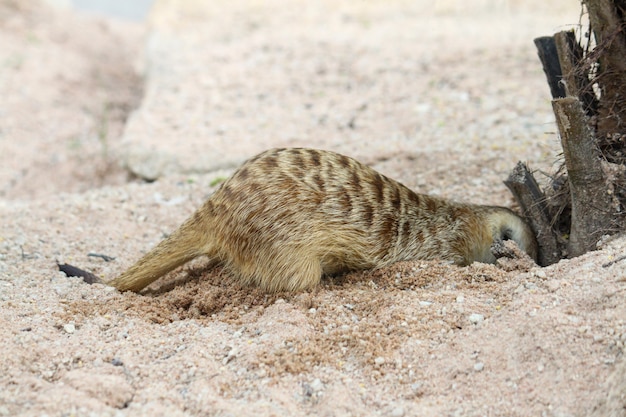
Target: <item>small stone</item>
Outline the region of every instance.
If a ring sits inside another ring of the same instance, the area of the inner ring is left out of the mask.
[[[422,391],[423,387],[424,384],[421,382],[416,382],[412,384],[411,385],[410,387],[413,392],[418,393]]]
[[[393,408],[390,414],[393,417],[402,417],[405,415],[405,411],[403,407],[399,406],[398,406],[394,408]]]
[[[236,357],[237,353],[238,353],[236,348],[234,347],[232,347],[222,361],[223,365],[225,365],[229,363],[232,359]]]
[[[315,309],[317,308],[311,308],[308,310],[309,314],[315,314],[317,310]]]
[[[534,272],[534,274],[535,276],[542,279],[546,279],[547,277],[546,273],[542,270],[538,270]]]
[[[421,301],[419,302],[420,306],[425,307],[429,306],[433,303],[432,302],[426,301]]]
[[[481,314],[474,313],[469,316],[469,321],[473,324],[477,324],[483,321],[484,321],[484,316]]]
[[[456,298],[456,302],[459,303],[463,303],[464,301],[464,296],[462,295],[458,295]]]
[[[323,390],[324,386],[323,382],[318,378],[315,378],[310,384],[310,386],[314,393],[315,392],[319,392]]]
[[[55,285],[53,288],[57,295],[62,298],[66,297],[70,291],[70,287],[66,285]]]
[[[525,288],[529,290],[534,291],[538,289],[537,285],[531,282],[526,282],[524,285]]]
[[[546,285],[547,285],[547,289],[551,292],[556,292],[560,287],[560,282],[556,280],[551,280],[553,281],[548,281]]]
[[[474,367],[473,367],[476,372],[479,372],[483,370],[484,368],[484,364],[482,362],[478,362],[474,364]]]
[[[383,357],[376,357],[374,361],[374,363],[378,366],[383,365],[385,362],[385,358]]]
[[[70,334],[74,333],[76,329],[74,323],[68,323],[63,326],[64,331],[69,334]]]

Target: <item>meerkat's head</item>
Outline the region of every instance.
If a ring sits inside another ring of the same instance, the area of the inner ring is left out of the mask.
[[[536,238],[530,227],[517,215],[507,208],[499,207],[490,207],[486,214],[485,219],[492,238],[492,242],[509,240],[513,240],[516,244],[534,260],[537,261],[538,249]],[[490,262],[495,262],[495,258],[489,249],[488,257]]]

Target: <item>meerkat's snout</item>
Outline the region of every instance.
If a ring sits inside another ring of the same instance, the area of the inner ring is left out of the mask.
[[[488,226],[491,230],[494,241],[504,241],[511,240],[515,242],[522,251],[526,252],[536,263],[538,254],[538,245],[534,234],[528,225],[518,216],[508,209],[501,207],[493,207],[486,217]],[[490,263],[495,262],[494,254],[490,254],[493,261],[490,259]]]

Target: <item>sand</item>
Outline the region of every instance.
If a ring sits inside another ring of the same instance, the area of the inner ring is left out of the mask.
[[[82,415],[141,416],[305,416],[626,416],[626,237],[604,237],[594,252],[541,269],[528,261],[462,267],[419,261],[327,279],[312,292],[265,294],[254,288],[243,288],[225,271],[209,268],[201,258],[167,276],[141,294],[121,293],[102,284],[90,285],[57,271],[56,262],[69,262],[109,279],[123,271],[189,216],[241,162],[258,151],[275,146],[308,146],[339,151],[357,158],[418,191],[463,201],[516,207],[503,181],[518,159],[547,174],[559,163],[559,149],[547,85],[531,41],[578,23],[577,2],[458,1],[304,1],[158,2],[147,22],[129,22],[52,8],[34,1],[1,0],[0,9],[0,329],[0,416]],[[90,252],[116,258],[108,262]]]

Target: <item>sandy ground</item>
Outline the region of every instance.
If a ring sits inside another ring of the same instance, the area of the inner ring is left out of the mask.
[[[191,214],[240,161],[268,147],[302,145],[336,150],[356,157],[417,190],[465,201],[512,206],[513,200],[501,182],[518,159],[548,173],[557,161],[558,145],[545,82],[531,40],[578,23],[577,2],[457,1],[272,1],[195,2],[159,1],[147,23],[129,23],[53,9],[33,1],[0,0],[0,346],[0,416],[80,415],[143,416],[239,415],[402,416],[626,416],[626,237],[605,238],[594,252],[543,269],[523,262],[457,267],[431,262],[402,263],[387,269],[325,280],[316,291],[271,295],[238,286],[226,272],[207,269],[200,259],[162,279],[142,294],[121,294],[105,285],[88,285],[57,272],[56,261],[78,265],[108,279],[117,275]],[[117,258],[109,263],[88,253],[104,254]]]

